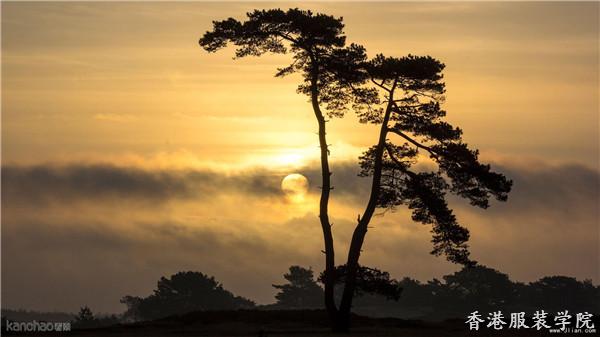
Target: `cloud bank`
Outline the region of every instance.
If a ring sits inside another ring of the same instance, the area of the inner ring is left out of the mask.
[[[183,270],[197,270],[216,276],[228,289],[262,303],[272,302],[274,291],[269,285],[282,282],[281,276],[290,264],[300,264],[322,270],[322,242],[317,213],[319,167],[308,167],[298,170],[311,181],[310,193],[303,203],[291,203],[280,190],[280,183],[285,174],[266,168],[230,173],[208,170],[156,169],[93,164],[49,165],[4,166],[2,170],[2,296],[6,307],[73,311],[85,303],[96,310],[116,312],[124,309],[117,300],[124,295],[148,295],[159,277]],[[579,165],[544,165],[520,166],[503,164],[494,166],[515,181],[508,203],[493,203],[489,210],[474,209],[458,198],[449,199],[460,221],[471,230],[472,256],[482,263],[506,272],[516,280],[531,281],[545,275],[562,274],[599,281],[598,264],[598,209],[600,173]],[[454,271],[457,267],[428,254],[431,249],[429,227],[412,222],[406,210],[374,217],[364,248],[362,263],[387,270],[395,277],[411,276],[424,280]],[[363,208],[370,181],[356,176],[358,166],[344,162],[333,165],[334,192],[331,206],[338,263],[342,263],[357,215]]]

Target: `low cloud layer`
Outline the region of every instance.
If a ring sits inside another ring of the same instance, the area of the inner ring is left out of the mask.
[[[21,202],[34,203],[58,201],[96,200],[112,198],[132,200],[144,200],[157,203],[180,199],[200,199],[224,193],[240,192],[255,197],[279,197],[283,196],[280,186],[282,179],[287,175],[277,171],[270,171],[266,168],[234,173],[224,173],[213,170],[174,170],[164,169],[155,171],[133,167],[122,167],[111,165],[38,165],[34,166],[2,166],[2,192],[9,203]],[[599,172],[581,165],[540,166],[532,167],[513,167],[505,165],[496,165],[493,169],[503,173],[515,182],[513,191],[510,195],[510,209],[523,211],[548,207],[548,205],[562,205],[594,203],[598,200],[600,181]],[[335,190],[333,194],[346,198],[350,198],[357,202],[365,198],[370,185],[370,179],[358,177],[359,168],[355,163],[343,162],[334,166],[332,179]],[[311,193],[318,193],[318,184],[321,173],[318,167],[306,167],[298,171],[311,181]],[[567,210],[573,207],[551,207],[550,210]],[[497,208],[492,207],[489,211],[494,212]]]
[[[311,167],[300,170],[311,182],[310,193],[302,203],[289,202],[279,188],[283,174],[262,169],[226,174],[209,170],[157,170],[91,164],[87,165],[4,166],[2,172],[2,296],[6,307],[73,311],[85,303],[96,310],[116,312],[124,308],[117,302],[123,295],[148,295],[159,278],[182,270],[197,270],[217,277],[228,289],[262,303],[272,302],[274,291],[270,284],[283,282],[281,275],[292,264],[311,266],[319,272],[322,268],[322,241],[317,215],[319,170]],[[456,198],[450,200],[460,221],[472,231],[471,245],[473,257],[483,263],[508,273],[514,280],[531,281],[545,275],[562,274],[599,281],[598,264],[598,210],[600,173],[582,166],[524,166],[496,165],[496,169],[514,180],[515,185],[507,203],[493,203],[489,210],[479,210]],[[413,223],[407,210],[375,217],[365,243],[362,263],[388,270],[395,278],[410,276],[425,280],[454,271],[457,267],[429,254],[431,247],[428,226]],[[357,215],[364,206],[370,180],[357,177],[357,165],[350,163],[333,163],[334,188],[331,207],[338,263],[342,263]]]
[[[7,196],[8,202],[39,203],[106,199],[112,198],[153,202],[163,202],[175,199],[206,198],[212,194],[225,193],[235,190],[258,196],[281,196],[280,182],[283,175],[260,170],[235,174],[224,174],[208,170],[165,170],[153,171],[146,169],[131,167],[121,167],[109,165],[38,165],[36,166],[3,166],[2,171],[2,193]]]

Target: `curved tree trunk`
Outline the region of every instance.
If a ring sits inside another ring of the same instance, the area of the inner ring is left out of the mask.
[[[368,230],[368,226],[377,206],[377,201],[379,197],[382,169],[383,155],[386,143],[386,138],[388,131],[388,125],[393,104],[393,93],[397,84],[395,81],[389,93],[389,99],[380,131],[379,139],[376,148],[372,183],[370,197],[363,216],[358,218],[358,223],[354,230],[348,254],[346,266],[345,285],[338,313],[337,328],[338,331],[348,331],[350,326],[350,319],[353,297],[356,286],[356,280],[359,264],[359,260],[365,236]]]

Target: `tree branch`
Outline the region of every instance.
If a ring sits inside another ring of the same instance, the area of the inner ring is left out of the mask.
[[[390,147],[386,142],[385,147],[386,151],[390,157],[391,160],[398,165],[398,169],[402,171],[404,173],[408,175],[412,178],[416,178],[416,174],[413,172],[404,168],[404,164],[398,159],[394,156],[393,152]]]
[[[382,79],[382,83],[380,84],[376,82],[373,78],[370,78],[371,82],[378,86],[379,87],[389,92],[392,91],[383,85],[384,81]]]
[[[389,131],[396,134],[400,136],[419,148],[423,149],[429,152],[431,156],[437,159],[439,158],[439,153],[438,153],[430,147],[422,144],[416,141],[407,135],[400,131],[394,128],[390,128]]]

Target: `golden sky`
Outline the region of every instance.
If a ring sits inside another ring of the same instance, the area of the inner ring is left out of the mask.
[[[446,63],[447,105],[449,119],[464,128],[466,139],[488,154],[514,155],[598,165],[598,4],[529,3],[368,3],[255,4],[251,3],[95,3],[4,3],[2,20],[3,94],[3,161],[8,162],[63,158],[135,155],[151,156],[161,152],[187,151],[205,161],[235,161],[302,149],[313,150],[315,124],[305,98],[294,92],[299,78],[273,79],[275,68],[289,62],[288,56],[254,58],[232,61],[231,50],[209,55],[197,46],[198,37],[211,26],[211,21],[232,16],[240,18],[249,10],[282,6],[298,6],[345,17],[347,40],[363,44],[371,55],[382,52],[387,55],[429,54]],[[347,151],[358,150],[375,142],[372,130],[358,126],[351,115],[345,120],[331,123],[331,142]]]
[[[102,311],[122,310],[117,300],[123,295],[147,295],[159,277],[187,268],[215,275],[230,290],[263,303],[272,302],[272,283],[278,283],[289,264],[301,264],[321,271],[321,240],[316,215],[318,175],[313,164],[318,155],[316,123],[306,98],[295,93],[300,77],[274,78],[275,69],[290,62],[289,54],[232,60],[232,48],[209,55],[198,46],[198,38],[211,27],[211,22],[232,16],[239,19],[254,8],[299,7],[344,17],[348,42],[363,44],[370,55],[430,55],[445,63],[448,120],[464,130],[466,142],[481,150],[481,155],[516,182],[508,204],[494,204],[488,212],[477,211],[456,200],[458,218],[471,229],[474,258],[509,274],[516,280],[530,281],[545,275],[561,274],[598,280],[599,42],[599,3],[584,3],[292,3],[153,3],[24,3],[2,2],[2,161],[3,165],[2,236],[2,296],[8,307],[73,310],[86,303]],[[363,261],[390,271],[393,277],[410,276],[425,280],[457,269],[442,258],[431,257],[428,228],[411,222],[406,211],[374,219],[375,228],[368,236]],[[364,181],[357,183],[355,161],[361,151],[376,141],[376,130],[349,116],[328,123],[336,190],[332,204],[339,258],[343,257],[356,214],[362,211],[367,189]],[[293,202],[278,189],[282,178],[298,171],[309,178],[309,195]],[[122,280],[107,288],[113,277]],[[565,230],[573,235],[565,243]]]

